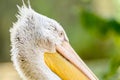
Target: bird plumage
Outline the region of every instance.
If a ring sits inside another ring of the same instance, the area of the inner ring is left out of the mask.
[[[49,51],[53,52],[55,51],[53,42],[51,42],[45,38],[50,38],[48,36],[50,35],[47,30],[42,30],[45,28],[47,28],[47,25],[51,25],[55,23],[55,24],[59,25],[54,20],[47,18],[47,17],[37,13],[30,7],[29,8],[25,5],[24,5],[21,7],[18,6],[19,11],[19,15],[17,15],[18,20],[15,24],[14,22],[13,28],[10,29],[11,35],[11,44],[12,48],[11,53],[12,51],[11,57],[12,55],[12,60],[16,69],[20,75],[24,80],[60,80],[60,78],[49,69],[44,62],[44,55],[43,57],[44,52],[49,50]],[[55,37],[50,37],[52,38],[54,38]],[[47,35],[46,36],[42,36],[45,35]],[[42,34],[44,35],[39,35]],[[33,65],[36,64],[38,65]],[[42,27],[39,27],[40,26]],[[43,44],[44,43],[46,44]]]
[[[74,77],[81,78],[76,80],[98,80],[91,71],[87,73],[81,70],[82,69],[86,70],[75,63],[76,59],[75,60],[75,61],[71,61],[73,59],[68,59],[71,57],[67,57],[65,60],[61,55],[54,56],[56,52],[60,53],[59,45],[62,45],[63,42],[65,42],[69,43],[69,41],[66,34],[64,30],[60,24],[54,20],[47,17],[43,15],[39,14],[32,9],[30,5],[30,3],[28,7],[23,2],[23,6],[21,7],[18,6],[19,12],[19,13],[17,16],[17,22],[12,25],[14,26],[10,29],[11,35],[11,47],[12,45],[11,54],[12,60],[16,69],[20,75],[24,80],[67,80],[71,77],[69,75],[68,79],[67,77],[63,78],[65,75],[66,77],[65,72],[64,74],[60,74],[62,73],[58,71],[54,71],[54,69],[58,69],[56,68],[61,66],[60,65],[59,63],[53,61],[54,65],[52,68],[49,64],[50,62],[51,64],[51,60],[62,60],[60,61],[61,65],[62,65],[63,62],[63,65],[66,64],[66,67],[62,66],[61,67],[64,67],[59,69],[64,72],[65,70],[64,69],[68,70],[68,72],[72,71],[72,72],[70,72],[74,74]],[[48,53],[53,56],[52,57],[52,58],[49,57],[45,54]],[[78,58],[78,56],[76,56],[71,58],[75,59],[74,58]],[[63,55],[65,59],[66,56],[67,55]],[[75,80],[77,78],[73,79],[71,78],[71,80]],[[67,59],[70,60],[70,62],[67,61]],[[57,52],[57,48],[58,46],[58,50]],[[79,58],[78,62],[80,60]],[[73,67],[68,67],[71,66]],[[84,66],[86,66],[85,64]],[[68,74],[66,75],[68,76]],[[82,63],[83,65],[83,62]],[[73,71],[72,70],[73,68]],[[74,72],[75,70],[75,73]]]

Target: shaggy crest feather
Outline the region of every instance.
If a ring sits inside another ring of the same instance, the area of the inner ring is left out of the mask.
[[[18,20],[14,23],[12,28],[10,29],[11,37],[11,47],[12,45],[11,53],[11,57],[13,62],[16,69],[20,75],[24,80],[61,80],[61,78],[64,79],[60,74],[64,76],[67,74],[63,74],[62,73],[64,73],[64,70],[67,70],[66,68],[69,68],[68,71],[71,70],[69,71],[67,80],[72,78],[69,75],[69,73],[72,72],[73,68],[68,67],[64,68],[65,66],[62,68],[60,64],[58,62],[58,66],[61,67],[61,73],[59,73],[56,72],[50,68],[50,65],[48,68],[47,62],[49,63],[49,61],[47,61],[46,62],[45,55],[47,52],[51,55],[55,55],[56,52],[57,53],[61,55],[59,56],[63,55],[61,59],[55,58],[59,61],[62,61],[62,58],[65,60],[67,58],[66,63],[70,62],[75,68],[74,70],[76,69],[75,74],[74,78],[72,80],[76,78],[76,74],[79,76],[77,79],[79,78],[81,80],[81,79],[88,80],[89,77],[89,80],[98,80],[97,78],[81,59],[69,44],[69,41],[64,30],[60,24],[54,20],[47,17],[36,12],[31,8],[29,0],[28,1],[28,7],[24,2],[24,0],[22,0],[23,4],[23,6],[17,6],[19,11],[18,10],[18,15],[16,16]],[[55,63],[53,67],[55,67],[55,69],[60,71],[58,67],[57,68],[56,66],[57,62],[55,59]],[[84,77],[82,78],[80,77],[79,74],[80,74]],[[54,61],[55,56],[52,58]],[[78,72],[81,71],[79,72],[81,73],[76,73],[78,71]],[[63,61],[64,64],[65,62],[66,61]]]
[[[21,7],[17,5],[18,9],[19,9],[17,17],[17,22],[12,25],[14,26],[10,29],[11,37],[11,45],[12,47],[11,52],[12,60],[16,69],[20,75],[24,80],[61,80],[57,75],[52,72],[44,62],[43,54],[46,50],[47,51],[55,52],[55,44],[57,44],[61,43],[63,39],[68,40],[68,39],[63,29],[59,23],[58,23],[54,20],[40,14],[39,14],[36,12],[31,8],[29,0],[28,1],[28,8],[25,4],[23,0],[23,6]],[[59,37],[61,36],[61,32],[63,37]],[[32,64],[38,64],[36,65],[32,66],[34,65]],[[52,34],[54,35],[51,35]],[[44,73],[45,72],[47,73]]]

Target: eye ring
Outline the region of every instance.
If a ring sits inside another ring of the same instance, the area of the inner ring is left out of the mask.
[[[63,32],[60,32],[60,36],[63,36]]]
[[[61,35],[63,35],[62,31],[60,34]]]

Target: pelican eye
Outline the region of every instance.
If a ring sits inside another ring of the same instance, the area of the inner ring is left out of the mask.
[[[61,32],[60,34],[62,37],[63,33],[63,32]]]
[[[59,35],[61,37],[63,37],[64,33],[62,32],[60,32]]]

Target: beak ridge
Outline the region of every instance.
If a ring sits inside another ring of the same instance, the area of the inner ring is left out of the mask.
[[[99,80],[94,74],[87,66],[77,54],[73,49],[69,43],[68,42],[64,42],[61,44],[57,44],[56,47],[57,51],[64,57],[69,61],[76,67],[87,77],[91,80]]]

